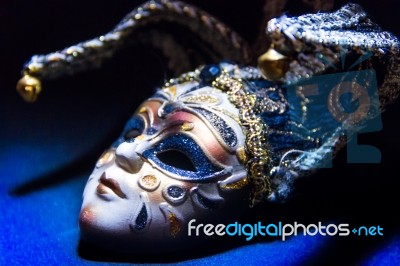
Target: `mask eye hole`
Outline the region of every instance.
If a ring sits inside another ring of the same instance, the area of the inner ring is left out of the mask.
[[[130,141],[134,140],[137,137],[142,134],[141,130],[137,129],[133,129],[131,130],[130,130],[126,133],[125,133],[124,137],[125,141],[129,142]]]
[[[187,171],[196,172],[196,168],[193,163],[191,159],[187,155],[180,151],[176,150],[168,150],[159,153],[156,155],[159,160],[163,163],[172,167]]]
[[[124,129],[123,136],[124,141],[129,142],[133,142],[135,138],[142,134],[143,131],[145,126],[145,122],[142,120],[144,119],[139,116],[133,116],[128,122],[125,127]]]

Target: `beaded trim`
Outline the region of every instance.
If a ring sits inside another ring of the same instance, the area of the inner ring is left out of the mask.
[[[216,78],[212,83],[212,86],[227,93],[229,99],[239,110],[239,118],[242,126],[245,130],[246,139],[245,144],[245,150],[249,158],[246,163],[248,177],[252,186],[252,191],[250,197],[250,207],[264,199],[265,195],[268,195],[271,191],[268,173],[269,173],[268,165],[269,161],[269,156],[268,149],[265,137],[267,129],[267,127],[258,115],[259,113],[256,107],[256,96],[246,91],[246,87],[242,80],[230,76],[228,72],[223,70],[221,75]]]

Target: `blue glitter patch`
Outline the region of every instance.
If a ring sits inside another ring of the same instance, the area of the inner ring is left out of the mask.
[[[140,230],[144,229],[147,223],[148,216],[147,211],[145,204],[144,203],[135,221],[135,229]]]
[[[207,119],[218,132],[219,134],[227,145],[231,147],[235,147],[236,146],[238,142],[237,137],[235,133],[231,127],[221,118],[215,114],[207,110],[200,108],[193,108],[195,109]]]
[[[224,173],[225,170],[213,164],[207,157],[196,142],[187,135],[179,134],[175,134],[163,139],[151,148],[143,152],[142,156],[146,159],[152,162],[164,170],[180,176],[184,180],[203,180],[219,176]],[[163,163],[156,155],[169,150],[175,150],[183,153],[192,161],[196,171],[191,171],[180,169],[174,166]]]
[[[170,197],[174,199],[178,199],[183,197],[185,193],[185,190],[183,188],[176,186],[171,186],[167,188],[167,193]]]

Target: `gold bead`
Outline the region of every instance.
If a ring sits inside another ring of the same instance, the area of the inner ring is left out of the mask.
[[[38,95],[41,91],[41,84],[40,80],[36,78],[29,75],[25,75],[18,81],[17,86],[17,91],[22,97],[25,101],[30,102],[35,102],[38,96]]]
[[[289,61],[287,57],[281,54],[271,47],[269,50],[258,58],[258,66],[261,72],[264,76],[266,78],[269,80],[275,81],[280,79],[285,75],[289,68]]]

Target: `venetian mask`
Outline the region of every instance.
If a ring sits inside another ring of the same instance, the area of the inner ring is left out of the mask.
[[[246,187],[248,183],[246,170],[243,159],[244,153],[244,134],[239,123],[239,111],[228,99],[227,95],[216,88],[194,81],[189,81],[181,84],[172,85],[159,90],[156,94],[142,104],[127,124],[122,136],[114,143],[113,147],[102,155],[87,183],[83,197],[83,204],[80,216],[81,231],[84,238],[109,243],[114,246],[139,249],[159,246],[165,249],[170,246],[187,245],[187,241],[182,241],[187,235],[187,223],[194,218],[198,222],[219,222],[239,215],[247,203],[248,191]],[[110,243],[109,239],[118,239]]]
[[[225,61],[218,64],[205,65],[169,81],[139,107],[127,124],[120,138],[100,158],[85,187],[82,208],[79,219],[82,236],[87,241],[112,248],[132,252],[158,247],[162,250],[175,249],[198,244],[197,239],[188,238],[187,229],[189,221],[195,219],[197,223],[222,223],[227,219],[236,219],[243,211],[261,201],[284,201],[289,197],[296,179],[309,174],[319,167],[346,143],[344,135],[349,138],[397,97],[399,90],[398,71],[400,46],[396,37],[382,30],[367,18],[365,13],[358,5],[350,4],[336,12],[312,14],[292,18],[284,16],[270,21],[266,29],[270,44],[269,50],[258,58],[259,67],[242,65]],[[202,11],[180,2],[162,0],[149,2],[133,11],[112,31],[105,35],[49,55],[35,56],[27,64],[18,88],[26,99],[34,101],[41,89],[39,79],[53,78],[95,66],[115,52],[128,37],[135,36],[135,31],[144,25],[156,24],[163,20],[174,21],[198,35],[198,39],[210,45],[200,45],[198,56],[208,54],[213,59],[233,59],[243,64],[255,61],[243,40],[226,26]],[[343,95],[352,94],[350,101],[358,100],[357,112],[345,110],[340,104]],[[191,58],[182,61],[182,56],[192,55],[170,51],[168,42],[164,48],[175,62],[189,63]],[[344,66],[346,58],[355,58],[352,72],[339,70],[340,65]],[[383,70],[377,85],[374,71],[368,71],[371,65]],[[317,102],[318,90],[327,98]],[[149,31],[153,41],[158,41],[153,31]],[[367,90],[375,83],[375,94]],[[326,89],[334,81],[335,87]],[[323,80],[315,77],[324,74]]]

